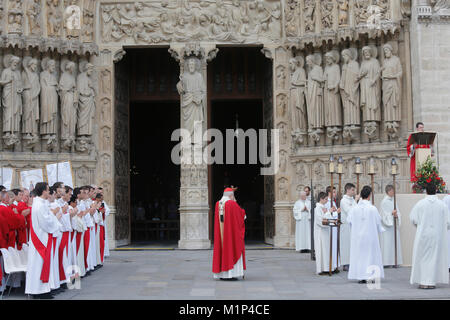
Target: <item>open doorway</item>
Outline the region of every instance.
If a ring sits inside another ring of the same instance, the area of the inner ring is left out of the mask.
[[[234,164],[226,164],[226,148],[224,148],[224,164],[214,164],[212,167],[212,179],[213,197],[215,201],[219,200],[222,196],[224,188],[232,185],[239,187],[235,194],[237,202],[246,212],[246,230],[245,239],[248,241],[264,241],[264,180],[260,173],[261,164],[249,164],[249,142],[247,138],[245,150],[246,152],[246,164],[237,164],[237,143],[235,143],[234,160]],[[221,131],[225,137],[226,129],[235,129],[237,125],[241,130],[255,129],[258,133],[258,129],[262,128],[262,101],[258,100],[244,101],[221,101],[213,102],[211,110],[212,127]]]

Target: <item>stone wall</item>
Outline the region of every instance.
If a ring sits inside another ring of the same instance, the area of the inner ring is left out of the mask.
[[[440,1],[436,2],[424,0],[425,1],[415,1],[412,12],[411,25],[411,49],[413,80],[413,106],[414,122],[422,121],[425,125],[425,129],[438,132],[438,136],[435,142],[435,157],[439,164],[439,170],[448,184],[450,180],[450,41],[450,2]]]

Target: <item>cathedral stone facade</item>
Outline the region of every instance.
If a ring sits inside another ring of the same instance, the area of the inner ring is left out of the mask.
[[[109,237],[113,247],[130,242],[130,178],[128,136],[129,85],[126,67],[120,64],[128,48],[166,48],[173,59],[179,63],[181,79],[177,86],[182,107],[204,110],[202,115],[182,114],[180,127],[192,131],[195,120],[200,120],[205,131],[208,65],[220,53],[221,47],[258,47],[272,67],[267,72],[264,95],[265,125],[279,130],[279,139],[271,149],[279,155],[279,166],[276,175],[264,177],[265,203],[264,207],[265,241],[279,247],[293,247],[295,227],[291,208],[304,186],[313,183],[317,190],[324,190],[329,183],[329,155],[342,156],[344,169],[342,183],[355,181],[356,159],[360,158],[362,167],[361,184],[370,183],[369,170],[373,167],[375,192],[382,193],[385,185],[391,182],[390,168],[392,157],[399,163],[398,190],[402,193],[410,193],[409,160],[406,154],[406,142],[417,121],[425,121],[426,129],[440,132],[436,154],[444,178],[450,179],[449,95],[450,83],[450,0],[243,0],[239,1],[165,0],[0,0],[1,108],[0,166],[21,170],[41,167],[48,162],[71,160],[76,185],[95,184],[102,186],[112,210],[108,223]],[[179,247],[186,249],[206,249],[212,244],[208,233],[210,208],[207,165],[182,163],[180,187],[180,230]],[[195,145],[188,148],[203,148]]]

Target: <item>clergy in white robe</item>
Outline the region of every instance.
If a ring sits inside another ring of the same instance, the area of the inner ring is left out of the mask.
[[[59,260],[59,248],[62,236],[63,225],[61,224],[62,214],[61,209],[55,199],[55,194],[56,190],[52,187],[50,187],[50,194],[47,202],[49,209],[53,214],[53,218],[58,226],[58,229],[53,233],[53,237],[54,245],[52,246],[53,254],[52,267],[52,271],[54,275],[53,278],[53,282],[49,283],[52,289],[57,289],[60,287]]]
[[[448,239],[448,230],[450,227],[450,215],[449,210],[445,203],[436,196],[436,188],[433,183],[426,186],[427,195],[426,198],[419,201],[413,208],[410,214],[410,220],[417,228],[414,242],[410,283],[413,284],[419,284],[419,288],[434,288],[436,284],[440,283],[445,284],[449,284],[449,275],[448,268],[449,264]]]
[[[450,229],[449,227],[447,234],[448,232],[448,247],[449,263],[449,273],[450,271]],[[443,200],[444,202],[447,206],[450,211],[450,195],[446,195]]]
[[[384,198],[381,203],[380,208],[381,219],[383,227],[386,231],[380,235],[380,241],[382,253],[383,266],[395,266],[395,252],[394,217],[394,212],[397,217],[396,221],[397,229],[397,264],[400,265],[403,263],[402,256],[402,248],[401,246],[400,235],[401,215],[397,204],[395,212],[394,210],[394,187],[391,185],[387,185],[385,190],[387,195]]]
[[[350,243],[351,229],[350,225],[347,220],[348,215],[351,209],[357,205],[357,204],[354,198],[356,190],[355,186],[351,183],[347,183],[344,188],[345,194],[340,202],[341,214],[340,237],[340,263],[344,266],[344,270],[346,270],[350,262]]]
[[[328,274],[330,269],[329,267],[330,261],[330,230],[333,229],[333,234],[337,233],[337,229],[326,224],[328,220],[337,218],[337,212],[332,212],[326,208],[327,198],[326,193],[322,192],[318,195],[319,200],[314,211],[314,244],[316,260],[316,273],[321,275]],[[336,242],[333,236],[332,261],[332,272],[338,267],[336,260],[337,252]]]
[[[84,258],[84,247],[83,243],[84,233],[87,229],[83,217],[83,211],[78,211],[76,215],[72,217],[72,226],[75,231],[74,240],[74,255],[75,263],[74,265],[78,266],[78,273],[80,277],[84,277],[86,273]],[[70,206],[73,207],[73,205]],[[80,210],[82,209],[77,209]]]
[[[357,205],[351,209],[347,217],[347,221],[351,226],[350,264],[349,266],[348,279],[355,279],[362,283],[374,279],[374,277],[384,278],[384,272],[381,251],[378,234],[384,231],[384,228],[382,227],[380,215],[376,207],[371,204],[370,199],[372,195],[372,190],[369,186],[365,186],[361,192],[361,199]]]
[[[306,192],[302,191],[300,194],[300,199],[295,202],[293,210],[294,218],[296,222],[295,237],[295,241],[296,251],[307,250],[311,250],[311,216],[310,212],[311,208],[311,202],[307,200]]]
[[[58,230],[59,226],[55,221],[53,213],[49,209],[47,198],[49,194],[48,184],[44,182],[37,183],[34,189],[37,195],[33,200],[31,221],[32,223],[30,230],[31,234],[29,244],[25,290],[25,294],[41,294],[51,292],[50,280],[53,276],[51,268],[52,264],[52,249],[47,256],[46,251],[49,245],[53,245],[52,234]],[[43,255],[46,259],[47,272],[43,272],[44,260]]]
[[[62,235],[59,247],[58,256],[59,254],[59,268],[60,282],[61,284],[65,283],[69,280],[71,275],[71,271],[69,267],[73,264],[72,261],[72,256],[71,235],[72,231],[71,218],[68,208],[67,201],[66,203],[61,197],[57,202],[60,207],[61,207],[62,217],[60,220],[62,227],[61,229]]]
[[[104,200],[105,212],[105,220],[103,221],[105,230],[105,244],[104,253],[104,257],[108,257],[110,255],[108,238],[107,225],[107,218],[109,215],[111,211],[105,201]]]

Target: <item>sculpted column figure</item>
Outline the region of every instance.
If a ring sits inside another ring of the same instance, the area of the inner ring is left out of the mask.
[[[340,68],[338,64],[339,60],[339,53],[336,51],[326,52],[325,56],[326,64],[324,72],[324,98],[325,120],[325,126],[327,130],[327,136],[331,139],[336,141],[339,137],[339,132],[341,131],[342,123],[342,119],[341,102],[339,93],[340,75]]]
[[[75,69],[75,63],[71,61],[62,62],[61,68],[63,72],[60,79],[58,89],[61,102],[61,133],[62,147],[65,149],[71,150],[75,144],[75,136],[78,102],[76,85],[74,73]]]
[[[11,147],[20,141],[17,135],[20,129],[20,121],[22,113],[22,99],[21,95],[22,91],[22,86],[21,75],[19,70],[20,58],[9,54],[4,57],[4,64],[5,68],[1,74],[0,85],[3,86],[2,98],[3,114],[3,131],[4,135],[3,138],[7,147]]]
[[[306,100],[307,104],[308,122],[308,130],[309,134],[314,141],[318,142],[323,131],[324,121],[323,89],[324,80],[323,75],[323,71],[321,66],[321,55],[316,53],[317,54],[310,55],[306,57],[306,62],[309,69],[307,84],[307,96]]]
[[[40,118],[39,111],[39,95],[41,90],[39,76],[37,72],[37,60],[28,56],[29,57],[24,58],[23,65],[24,69],[22,72],[23,96],[23,107],[22,128],[23,138],[27,147],[31,147],[38,141],[39,135],[39,122]]]
[[[356,60],[357,56],[357,49],[344,49],[342,52],[343,65],[342,66],[342,72],[340,84],[340,89],[343,106],[343,117],[344,122],[343,137],[350,140],[350,141],[355,140],[355,136],[354,131],[359,132],[360,126],[360,102],[359,83],[358,79],[359,73],[359,64]]]
[[[57,142],[56,138],[57,128],[57,115],[58,105],[57,82],[55,74],[55,61],[48,58],[44,58],[41,64],[43,70],[40,75],[41,95],[41,125],[40,132],[43,138],[47,140],[47,148],[51,150],[55,147]]]
[[[360,72],[359,76],[361,93],[361,98],[360,102],[363,114],[364,128],[364,133],[371,139],[375,139],[378,126],[378,122],[380,122],[381,116],[380,108],[381,102],[381,81],[380,83],[381,70],[379,62],[376,58],[376,49],[365,45],[362,50],[363,60],[361,64]]]
[[[80,63],[80,73],[77,78],[78,105],[78,109],[77,136],[78,134],[77,150],[82,152],[86,151],[91,140],[90,139],[93,133],[93,123],[95,115],[95,99],[96,91],[91,77],[94,70],[94,65],[88,62]]]
[[[194,57],[187,58],[183,75],[180,75],[180,80],[177,85],[177,89],[181,97],[182,119],[184,124],[184,128],[190,131],[191,136],[193,138],[194,130],[198,125],[198,128],[202,129],[204,119],[203,108],[203,104],[206,94],[206,86],[202,75],[200,72],[200,62],[198,58]]]
[[[401,81],[403,72],[400,60],[398,57],[393,54],[393,47],[389,44],[384,44],[383,49],[385,58],[383,64],[381,77],[383,84],[382,86],[384,114],[385,128],[390,138],[395,138],[396,136],[398,127],[401,120],[401,95],[402,85]]]
[[[304,67],[304,60],[302,56],[297,56],[297,57],[290,59],[291,78],[290,99],[291,106],[290,109],[292,113],[292,135],[296,144],[299,145],[303,143],[304,137],[307,133],[308,128],[307,121],[306,106],[305,102],[306,94],[306,85],[307,81],[306,74]]]

